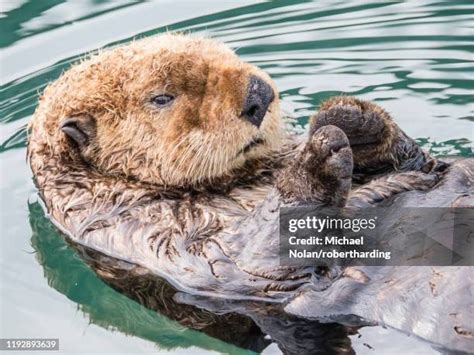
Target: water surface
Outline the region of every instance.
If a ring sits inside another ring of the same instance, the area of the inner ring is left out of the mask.
[[[270,2],[248,1],[161,1],[157,2],[92,0],[68,1],[6,0],[1,3],[0,27],[1,69],[0,116],[1,195],[0,280],[1,314],[0,333],[2,337],[59,337],[62,351],[78,353],[134,353],[138,352],[207,353],[211,352],[244,353],[248,351],[184,327],[135,303],[106,285],[94,274],[54,230],[42,212],[25,158],[26,146],[26,126],[36,106],[39,92],[81,56],[91,51],[166,31],[185,31],[198,32],[220,39],[236,50],[242,58],[265,69],[277,83],[285,112],[303,125],[322,99],[332,95],[345,93],[376,101],[389,110],[401,127],[434,154],[473,155],[474,118],[473,95],[474,52],[473,7],[472,1],[280,1]],[[408,353],[428,354],[437,352],[428,344],[384,328],[363,328],[352,340],[357,354]],[[272,343],[265,353],[279,353],[277,346]]]

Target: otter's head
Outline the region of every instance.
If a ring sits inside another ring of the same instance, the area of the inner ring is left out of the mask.
[[[257,67],[243,62],[226,46],[212,39],[168,34],[133,42],[128,45],[105,51],[73,67],[46,89],[36,115],[44,117],[42,121],[52,145],[59,144],[66,151],[86,162],[105,174],[118,175],[146,182],[172,186],[192,185],[229,175],[248,161],[263,158],[280,145],[281,127],[277,92],[274,84],[268,75]]]

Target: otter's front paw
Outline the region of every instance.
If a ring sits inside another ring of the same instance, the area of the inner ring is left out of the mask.
[[[352,153],[349,139],[342,130],[335,126],[325,126],[312,133],[302,153],[302,157],[306,169],[318,177],[323,185],[332,180],[336,181],[350,179],[352,175],[353,163]]]
[[[353,168],[352,153],[347,136],[342,130],[334,126],[324,126],[312,134],[303,149],[295,158],[292,164],[283,171],[278,178],[277,185],[285,201],[291,203],[298,202],[340,207],[344,205],[351,187],[352,172]]]
[[[360,100],[353,97],[331,97],[321,104],[319,112],[311,118],[310,132],[314,132],[327,125],[334,125],[343,130],[348,137],[354,155],[354,174],[372,174],[383,173],[394,170],[420,170],[428,163],[427,154],[423,152],[416,142],[405,134],[397,125],[386,111],[374,103]]]

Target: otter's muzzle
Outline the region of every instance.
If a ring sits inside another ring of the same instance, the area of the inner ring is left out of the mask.
[[[256,76],[251,76],[249,82],[246,96],[244,101],[242,113],[241,112],[242,117],[254,125],[259,128],[267,111],[269,106],[274,99],[274,92],[270,85],[260,78]]]

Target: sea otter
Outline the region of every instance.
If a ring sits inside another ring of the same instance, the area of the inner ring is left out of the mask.
[[[45,89],[30,125],[28,156],[39,191],[56,226],[73,240],[110,256],[136,264],[164,277],[177,289],[195,294],[274,302],[288,302],[287,311],[305,317],[351,314],[367,322],[380,322],[463,351],[472,344],[473,330],[468,326],[470,306],[465,292],[460,292],[454,304],[428,303],[446,319],[445,326],[436,328],[431,312],[419,307],[417,322],[425,316],[428,329],[413,322],[413,304],[404,304],[398,298],[404,289],[388,287],[398,280],[407,287],[432,282],[434,271],[422,268],[336,269],[322,273],[310,267],[296,268],[278,265],[278,211],[280,207],[309,203],[316,206],[361,207],[390,203],[400,206],[472,206],[472,186],[474,167],[472,160],[441,162],[421,150],[378,105],[351,97],[332,98],[323,103],[311,120],[308,136],[302,137],[287,133],[280,113],[277,88],[268,75],[256,67],[243,62],[225,45],[208,38],[166,34],[104,51],[74,66]],[[442,275],[452,280],[451,290],[462,290],[463,284],[456,281],[473,279],[467,268],[445,268]],[[364,297],[393,289],[394,293],[370,307]],[[436,297],[423,287],[412,292],[413,298]],[[361,307],[347,299],[347,290],[356,290]],[[385,303],[399,302],[396,313],[383,312]],[[437,286],[436,295],[447,295],[446,286]],[[338,302],[339,285],[344,285],[341,294],[342,303]]]

